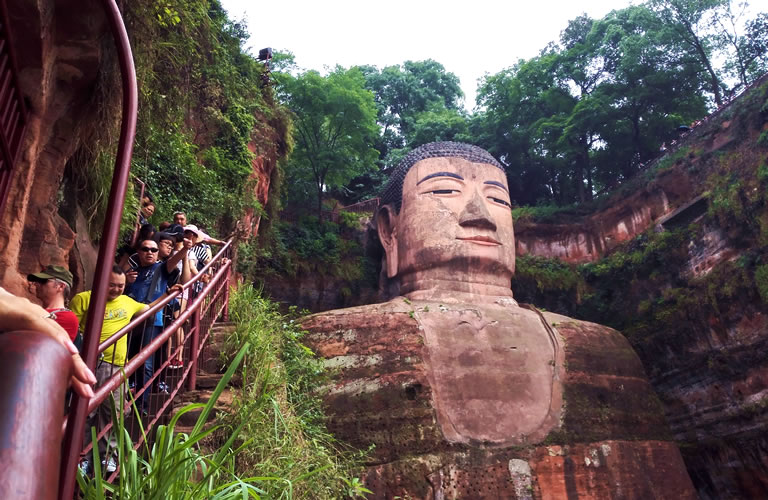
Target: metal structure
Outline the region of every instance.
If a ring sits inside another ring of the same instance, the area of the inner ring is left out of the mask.
[[[183,287],[189,291],[208,271],[213,273],[211,280],[195,298],[191,299],[186,309],[172,322],[164,327],[163,332],[142,349],[136,356],[128,360],[122,371],[115,371],[107,382],[100,386],[87,404],[87,412],[91,413],[108,400],[110,395],[135,373],[143,369],[146,360],[151,356],[161,355],[166,345],[180,328],[184,331],[182,344],[176,346],[171,355],[154,370],[153,376],[142,385],[134,388],[133,397],[124,400],[123,409],[127,416],[125,425],[135,437],[134,448],[138,449],[144,442],[144,435],[150,435],[153,428],[167,418],[175,397],[186,390],[195,390],[199,361],[210,335],[210,329],[219,317],[226,321],[228,315],[229,283],[231,275],[231,242],[228,242],[217,254],[210,263],[203,268],[198,275]],[[144,322],[179,296],[181,292],[175,292],[153,307],[137,316],[125,327],[98,345],[99,355],[125,336],[141,335]],[[77,460],[63,465],[63,470],[75,470],[81,457],[90,457],[91,443],[81,447],[84,430],[78,433],[80,440],[73,439],[68,455],[74,455]],[[146,414],[138,415],[131,410],[131,399],[139,401],[144,394],[148,402]],[[181,351],[184,362],[183,370],[171,370],[170,360]],[[102,438],[110,432],[112,424],[98,430],[98,438]],[[162,379],[168,386],[167,392],[158,390],[158,382]],[[139,432],[139,417],[145,433]],[[116,472],[106,479],[111,480],[116,476]]]
[[[17,79],[18,70],[11,45],[12,36],[10,23],[5,0],[0,0],[0,214],[2,214],[11,184],[27,121],[27,112]]]
[[[90,451],[90,446],[83,447],[86,417],[109,397],[111,391],[123,383],[123,378],[143,368],[146,360],[162,351],[175,333],[183,330],[183,341],[176,346],[176,354],[181,353],[185,362],[183,370],[170,370],[167,359],[157,367],[152,378],[136,389],[135,398],[145,394],[149,404],[147,415],[132,415],[134,421],[140,418],[149,436],[152,428],[169,414],[174,397],[182,391],[195,388],[199,360],[214,322],[228,315],[229,283],[231,272],[231,242],[225,245],[214,258],[185,288],[189,289],[205,275],[211,276],[210,282],[191,300],[186,309],[134,357],[128,360],[123,372],[114,373],[89,401],[74,394],[66,418],[63,413],[66,388],[72,367],[71,356],[57,341],[37,332],[8,332],[0,336],[0,400],[5,411],[0,417],[3,439],[0,450],[4,470],[0,476],[0,494],[5,498],[24,498],[69,500],[73,499],[78,462]],[[135,71],[128,36],[115,0],[101,0],[116,46],[121,74],[123,97],[121,130],[113,178],[98,257],[81,353],[87,365],[94,371],[101,353],[123,336],[130,335],[142,321],[174,299],[180,292],[171,295],[101,344],[100,336],[107,298],[108,284],[104,278],[110,274],[117,244],[120,222],[130,175],[130,164],[136,127],[138,97]],[[5,0],[0,0],[0,214],[5,201],[26,125],[26,109],[16,79],[16,70],[10,45],[9,27]],[[172,387],[170,391],[155,391],[161,377]],[[102,436],[110,431],[110,426],[98,430]],[[139,438],[135,447],[142,446]]]
[[[70,356],[66,349],[54,339],[42,333],[25,331],[4,333],[0,337],[0,351],[2,358],[0,365],[0,377],[3,389],[0,393],[0,406],[5,410],[0,418],[3,438],[0,448],[0,459],[6,468],[0,475],[0,495],[5,498],[53,499],[57,493],[57,481],[60,456],[61,428],[61,418],[71,366]],[[47,475],[46,480],[41,480],[42,470]]]

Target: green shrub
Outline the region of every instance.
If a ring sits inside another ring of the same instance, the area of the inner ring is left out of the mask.
[[[242,383],[232,407],[232,412],[219,420],[225,429],[238,429],[238,451],[233,470],[242,475],[269,478],[268,482],[258,484],[264,489],[266,498],[294,498],[321,499],[358,496],[367,491],[354,476],[359,472],[364,455],[347,449],[330,435],[325,426],[325,416],[321,399],[321,390],[329,380],[322,364],[301,341],[304,333],[294,319],[278,312],[277,305],[264,298],[251,286],[241,286],[231,294],[230,313],[238,328],[226,341],[225,356],[234,352],[242,345],[249,345],[241,370]],[[222,441],[231,431],[221,431]]]
[[[755,270],[754,277],[755,284],[760,295],[764,303],[768,304],[768,264],[762,264],[764,265],[757,266]]]
[[[142,427],[145,446],[135,451],[130,435],[125,427],[123,414],[118,415],[113,411],[114,428],[118,439],[117,452],[119,468],[118,475],[113,485],[102,480],[101,461],[98,456],[94,461],[95,473],[93,478],[77,474],[81,497],[85,500],[162,498],[172,500],[257,498],[266,492],[259,485],[265,478],[239,478],[234,473],[232,465],[239,450],[233,446],[243,426],[233,429],[217,450],[206,452],[201,447],[201,442],[210,434],[221,430],[220,426],[205,429],[205,423],[222,391],[231,379],[250,346],[246,343],[242,346],[214,391],[206,405],[198,404],[188,405],[174,416],[168,425],[159,425],[150,449]],[[175,432],[175,427],[182,414],[202,407],[202,411],[190,435]],[[97,428],[92,428],[93,450],[97,449]],[[134,403],[133,412],[138,411]]]
[[[764,147],[768,147],[768,129],[762,131],[758,138],[757,143],[758,146]]]

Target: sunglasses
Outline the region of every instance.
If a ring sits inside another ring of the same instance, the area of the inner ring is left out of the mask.
[[[157,248],[145,247],[141,247],[140,251],[146,252],[155,253],[159,251],[159,249]]]

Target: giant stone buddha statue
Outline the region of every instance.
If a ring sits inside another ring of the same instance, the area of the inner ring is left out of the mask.
[[[374,446],[364,479],[374,498],[452,499],[509,498],[696,498],[677,447],[670,439],[661,409],[637,357],[623,335],[612,329],[516,303],[510,285],[515,266],[513,222],[505,172],[497,161],[483,149],[464,144],[444,142],[425,145],[411,152],[397,167],[383,193],[375,221],[385,254],[386,277],[399,283],[400,296],[388,302],[320,313],[304,319],[309,345],[335,370],[334,382],[325,398],[330,414],[329,428],[342,440],[362,449]]]

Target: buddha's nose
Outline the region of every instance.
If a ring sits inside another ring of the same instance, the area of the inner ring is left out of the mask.
[[[459,225],[463,227],[475,227],[494,231],[498,228],[493,221],[492,217],[486,207],[483,199],[476,190],[459,217]]]

